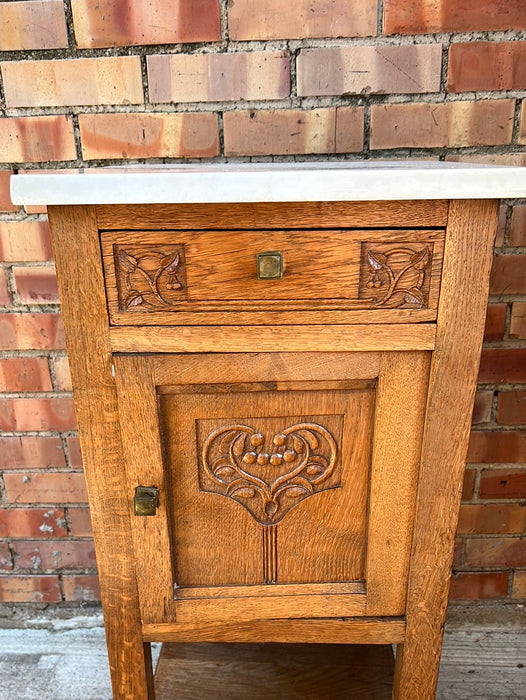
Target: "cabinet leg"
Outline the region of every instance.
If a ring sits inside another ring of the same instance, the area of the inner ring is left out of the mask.
[[[428,654],[426,640],[421,640],[415,639],[410,642],[406,641],[403,645],[398,643],[396,651],[392,700],[434,700],[436,696],[436,690],[440,660],[440,642],[438,646],[438,654]]]
[[[107,646],[113,694],[113,700],[155,700],[154,679],[150,643],[144,643],[138,634],[132,639],[127,638],[124,634],[111,635],[111,625],[106,625],[106,632]]]

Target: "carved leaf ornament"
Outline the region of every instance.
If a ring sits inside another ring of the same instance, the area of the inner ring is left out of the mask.
[[[121,302],[124,310],[144,304],[152,307],[173,306],[174,302],[166,298],[164,289],[169,291],[182,289],[182,283],[176,278],[181,259],[179,251],[168,254],[153,251],[145,254],[135,256],[128,253],[123,249],[119,249],[117,258],[119,267],[124,273],[126,293]],[[161,275],[163,281],[161,285]]]
[[[382,297],[376,299],[375,306],[391,306],[406,303],[421,309],[426,303],[422,289],[425,277],[425,271],[430,259],[430,248],[426,247],[419,251],[415,251],[407,248],[396,248],[384,253],[367,250],[367,260],[371,269],[367,285],[368,289],[380,289],[386,286],[386,291]],[[404,260],[400,269],[395,270],[390,259],[395,256]]]
[[[212,488],[204,486],[202,490],[221,494],[234,500],[247,509],[261,525],[271,525],[280,521],[289,510],[306,498],[316,493],[339,485],[328,481],[336,466],[338,450],[335,440],[327,429],[315,423],[297,423],[273,435],[271,440],[255,429],[246,425],[230,425],[216,429],[207,437],[202,450],[202,464],[206,475],[213,483]]]

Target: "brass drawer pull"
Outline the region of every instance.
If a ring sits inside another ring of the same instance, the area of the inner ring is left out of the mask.
[[[135,494],[133,499],[134,511],[134,516],[154,516],[159,505],[159,491],[157,487],[151,487],[137,486],[135,490]]]
[[[283,276],[283,257],[281,251],[269,251],[256,254],[257,264],[257,278],[261,280],[270,280],[281,279]]]

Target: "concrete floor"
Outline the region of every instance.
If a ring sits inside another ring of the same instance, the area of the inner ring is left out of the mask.
[[[75,615],[76,610],[62,619],[45,614],[26,619],[19,615],[0,615],[0,697],[5,700],[112,700],[101,612],[93,609]],[[507,606],[503,608],[458,608],[450,611],[445,635],[437,700],[526,700],[526,611],[524,606]],[[160,645],[155,645],[154,656],[158,655]]]

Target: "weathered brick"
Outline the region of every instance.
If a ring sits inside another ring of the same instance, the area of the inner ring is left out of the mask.
[[[85,114],[79,116],[79,120],[83,154],[85,159],[172,157],[182,158],[211,157],[218,154],[218,126],[217,115],[210,113],[150,113],[146,114],[126,113],[124,114]]]
[[[489,422],[491,418],[491,414],[493,399],[493,391],[477,391],[475,399],[472,417],[472,424],[479,424]]]
[[[284,4],[281,0],[235,0],[229,3],[228,15],[229,35],[232,40],[275,39],[285,39],[327,37],[371,36],[377,34],[377,0],[290,0]]]
[[[68,518],[70,525],[71,535],[74,537],[92,537],[92,530],[90,512],[88,508],[68,508]]]
[[[0,577],[0,602],[21,603],[21,602],[42,603],[55,603],[61,601],[61,595],[58,576],[54,575],[22,576],[6,575]]]
[[[515,571],[513,575],[512,593],[511,594],[513,598],[521,599],[526,598],[526,571]]]
[[[298,95],[306,96],[381,93],[422,93],[439,91],[440,87],[442,48],[440,44],[421,44],[408,46],[370,46],[342,48],[338,47],[307,49],[301,51],[297,60]]]
[[[523,0],[462,0],[462,2],[452,2],[448,0],[384,0],[384,30],[387,35],[396,34],[432,33],[436,32],[453,31],[461,32],[521,29],[526,25],[526,7]]]
[[[71,375],[70,375],[68,358],[64,356],[62,357],[53,357],[53,369],[55,376],[55,385],[57,390],[62,391],[72,391],[72,386]]]
[[[498,401],[497,422],[503,425],[526,425],[526,390],[517,390],[515,391],[500,391],[498,397]]]
[[[76,160],[76,152],[72,118],[66,115],[57,115],[55,116],[6,117],[0,118],[0,160],[7,163],[60,161]]]
[[[456,538],[455,541],[453,560],[453,566],[461,566],[463,558],[463,542],[462,538]]]
[[[502,340],[504,336],[507,306],[504,302],[500,304],[488,304],[484,333],[484,340],[489,341],[493,341]]]
[[[62,577],[65,600],[75,602],[100,601],[100,590],[98,577],[96,575],[84,574],[76,574],[74,575],[65,575]]]
[[[523,100],[521,110],[521,117],[519,133],[518,138],[518,142],[521,146],[526,144],[526,101]]]
[[[19,538],[40,538],[44,537],[57,538],[67,537],[67,533],[64,509],[52,507],[54,508],[20,508],[0,509],[0,537]]]
[[[510,227],[509,244],[511,246],[526,246],[526,205],[515,205],[512,210]]]
[[[47,261],[52,259],[52,253],[48,221],[0,221],[0,260],[8,262],[41,261]]]
[[[510,323],[510,328],[509,332],[510,338],[521,339],[526,339],[526,303],[515,302],[512,306],[512,311]]]
[[[168,44],[217,41],[221,38],[220,23],[219,0],[145,0],[138,2],[131,0],[71,0],[76,40],[79,48],[86,48],[154,44]]]
[[[20,436],[16,437],[0,437],[0,468],[4,469],[27,468],[32,469],[51,467],[62,467],[66,465],[62,443],[59,437],[29,436]]]
[[[68,45],[64,6],[62,0],[32,0],[17,2],[0,2],[0,26],[2,30],[0,34],[0,51],[64,48]]]
[[[52,388],[48,363],[45,358],[6,358],[0,360],[0,391],[5,392],[31,392],[50,391]]]
[[[462,500],[465,501],[470,500],[473,498],[475,486],[477,471],[473,469],[466,469],[464,475],[462,495]]]
[[[448,76],[448,92],[481,91],[487,91],[521,89],[526,88],[526,41],[505,41],[479,42],[474,41],[466,43],[452,43],[449,49]]]
[[[70,463],[73,468],[82,468],[82,456],[80,446],[79,437],[68,437],[67,440],[67,445],[70,459]]]
[[[498,255],[494,257],[490,280],[490,294],[497,295],[503,295],[526,294],[526,255]]]
[[[457,533],[462,534],[520,534],[526,527],[526,508],[518,504],[463,504],[461,507]]]
[[[9,289],[6,270],[0,268],[0,306],[12,306],[12,298],[11,293]]]
[[[9,503],[47,503],[54,504],[87,503],[87,497],[83,473],[5,473],[4,477],[7,499]]]
[[[287,97],[290,92],[290,60],[286,51],[255,51],[215,54],[185,54],[155,55],[147,57],[148,76],[151,102],[176,102],[180,103],[189,102],[277,99]]]
[[[94,105],[119,105],[140,104],[144,101],[140,56],[121,56],[77,59],[5,62],[1,64],[6,104],[8,108],[51,106]]]
[[[25,304],[42,304],[59,303],[58,289],[55,269],[51,267],[14,267],[13,272],[17,294],[21,302]]]
[[[480,498],[494,499],[497,498],[526,498],[526,469],[486,469],[482,471],[479,489]]]
[[[18,207],[12,203],[10,195],[10,179],[13,172],[10,170],[0,170],[0,212],[11,212],[18,211]]]
[[[481,383],[515,383],[526,382],[526,348],[486,348],[482,350],[478,381]]]
[[[505,567],[526,566],[526,539],[513,537],[508,538],[486,539],[472,538],[466,544],[466,562],[469,567],[482,567],[486,568],[503,566]]]
[[[21,541],[13,542],[13,547],[17,569],[51,570],[72,569],[96,569],[94,546],[92,541],[73,541],[69,540],[53,541],[48,540],[38,541],[39,540]]]
[[[4,541],[5,542],[0,542],[0,570],[5,571],[13,569],[13,559],[11,551],[9,545],[9,543]]]
[[[323,108],[306,111],[292,110],[233,111],[224,113],[225,154],[233,156],[242,155],[250,156],[278,154],[337,153],[361,151],[363,144],[363,123],[364,117],[362,108]]]
[[[0,350],[33,349],[41,350],[54,349],[65,349],[65,344],[62,322],[59,314],[46,313],[36,314],[5,313],[0,315]]]
[[[7,431],[27,431],[76,430],[76,422],[73,401],[69,398],[14,398],[12,399],[0,399],[0,428]]]
[[[505,99],[503,100],[465,101],[442,103],[413,103],[372,105],[371,110],[371,149],[459,147],[490,145],[503,145],[511,143],[515,100]]]
[[[475,431],[471,433],[467,458],[468,463],[490,463],[519,462],[526,461],[526,432],[512,431],[497,431],[491,432],[479,431]]]
[[[507,220],[508,206],[501,204],[499,207],[498,219],[497,232],[495,240],[495,247],[502,247],[504,244],[505,233],[507,224]]]
[[[477,600],[503,598],[507,597],[508,577],[508,572],[455,572],[451,579],[449,596],[450,600]]]

